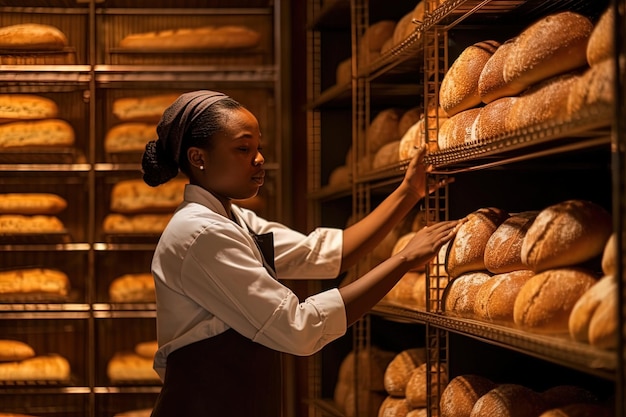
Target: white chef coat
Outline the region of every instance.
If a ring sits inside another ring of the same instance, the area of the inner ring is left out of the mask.
[[[152,272],[155,279],[157,311],[157,333],[159,346],[154,365],[156,371],[163,379],[168,354],[179,348],[221,333],[230,328],[258,343],[279,351],[299,355],[311,355],[330,342],[345,334],[347,328],[345,306],[337,288],[328,290],[300,302],[293,292],[270,275],[263,265],[263,258],[245,225],[258,234],[273,232],[276,270],[279,279],[335,278],[339,275],[343,240],[342,229],[318,228],[307,236],[276,223],[266,221],[251,211],[233,205],[232,211],[238,219],[239,225],[229,219],[222,204],[210,193],[198,186],[187,184],[184,194],[184,201],[178,208],[161,236],[152,261]]]

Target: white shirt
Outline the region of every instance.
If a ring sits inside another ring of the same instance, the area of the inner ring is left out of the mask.
[[[245,224],[258,234],[273,232],[276,270],[279,279],[335,278],[339,275],[343,240],[343,230],[320,227],[307,236],[278,223],[269,222],[259,217],[252,211],[233,206],[232,211],[240,220],[238,224],[229,219],[222,204],[210,193],[196,185],[186,185],[184,201],[178,208],[159,240],[152,263],[152,272],[155,279],[157,310],[157,333],[159,346],[154,366],[160,377],[164,377],[167,356],[176,349],[221,333],[230,328],[258,343],[279,351],[299,355],[311,355],[330,342],[345,334],[347,325],[344,303],[337,289],[331,289],[310,297],[301,302],[291,290],[272,277],[263,266],[263,258]]]

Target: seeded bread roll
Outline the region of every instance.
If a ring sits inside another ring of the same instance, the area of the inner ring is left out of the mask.
[[[573,307],[568,320],[568,326],[570,335],[574,340],[582,342],[589,342],[589,327],[593,316],[598,307],[604,299],[616,296],[617,288],[617,284],[613,275],[606,275],[599,280],[580,297]]]
[[[0,273],[0,299],[47,299],[67,296],[70,288],[70,282],[68,276],[63,272],[55,269],[47,268],[25,268],[2,271]]]
[[[499,225],[489,238],[485,246],[484,255],[484,262],[486,269],[493,273],[497,274],[510,272],[527,268],[522,261],[521,256],[521,250],[524,237],[530,227],[538,214],[538,211],[527,211],[513,214]]]
[[[57,233],[65,231],[65,227],[62,221],[58,218],[54,216],[44,215],[27,215],[5,214],[0,216],[0,234],[13,234],[17,235],[22,234],[34,234]]]
[[[456,278],[449,283],[444,292],[443,297],[443,307],[445,312],[450,315],[470,318],[474,316],[475,306],[477,299],[477,295],[482,285],[489,280],[490,275],[484,272],[468,272]]]
[[[58,116],[59,109],[56,103],[52,100],[41,96],[26,94],[0,94],[0,122],[41,119],[54,118]]]
[[[426,352],[424,348],[414,348],[405,350],[396,355],[388,365],[384,374],[384,384],[385,390],[389,395],[397,397],[404,397],[407,383],[413,370],[426,361]]]
[[[483,103],[490,103],[500,98],[514,96],[518,94],[516,90],[511,88],[505,83],[503,74],[504,64],[508,58],[508,55],[515,39],[515,37],[501,44],[485,64],[480,74],[478,81],[478,93]]]
[[[0,195],[0,214],[22,214],[26,215],[37,214],[56,214],[64,210],[67,206],[67,201],[62,197],[58,195],[49,193],[6,193]]]
[[[498,385],[489,379],[479,375],[468,374],[458,376],[452,379],[441,394],[439,412],[439,417],[470,417],[471,412],[477,400]]]
[[[471,45],[464,49],[457,59],[453,62],[441,83],[439,95],[439,99],[441,106],[450,118],[460,112],[475,107],[481,103],[481,98],[478,91],[478,82],[481,73],[486,63],[491,57],[500,44],[496,41],[492,40],[488,40]]]
[[[208,26],[193,28],[180,28],[150,32],[129,34],[119,41],[119,47],[127,49],[155,50],[159,51],[194,50],[208,50],[243,49],[252,48],[258,45],[261,37],[260,33],[245,26],[230,25],[228,26]]]
[[[155,124],[139,123],[134,123],[130,122],[120,124],[113,127],[107,132],[104,141],[104,147],[106,152],[143,152],[148,141],[153,140],[157,137]]]
[[[6,123],[0,126],[0,148],[8,149],[13,148],[44,147],[67,147],[72,146],[75,142],[75,134],[73,128],[68,122],[58,119],[46,119],[43,120]]]
[[[0,380],[5,381],[65,381],[69,379],[70,375],[70,365],[67,359],[60,355],[56,354],[48,354],[36,356],[26,359],[20,361],[0,363]]]
[[[589,260],[601,254],[612,232],[612,217],[604,208],[592,202],[583,200],[568,200],[550,206],[540,211],[524,237],[521,253],[522,261],[528,268],[538,272],[553,268],[575,265]]]
[[[601,266],[602,270],[605,275],[614,275],[616,271],[617,253],[616,241],[617,237],[615,233],[612,233],[607,242],[603,251],[601,262]]]
[[[496,138],[509,130],[507,125],[508,115],[511,109],[519,98],[517,97],[503,97],[493,101],[481,108],[476,117],[472,126],[471,138],[478,141]]]
[[[457,277],[466,272],[486,270],[484,259],[486,245],[491,235],[495,232],[499,225],[509,217],[508,213],[501,209],[493,207],[481,208],[471,213],[466,217],[466,221],[460,226],[454,238],[450,244],[448,250],[446,265],[446,269],[449,275],[453,278]]]
[[[523,286],[519,292],[514,304],[514,321],[516,325],[529,331],[541,333],[568,333],[568,323],[570,314],[575,304],[582,295],[597,282],[596,276],[590,271],[580,268],[556,268],[539,273],[530,278]]]
[[[29,51],[58,51],[67,46],[68,42],[66,35],[56,27],[49,25],[33,23],[24,23],[1,27],[0,30],[0,49],[6,50]]]
[[[586,52],[587,61],[590,66],[594,66],[607,59],[613,57],[614,51],[613,31],[615,23],[614,8],[611,4],[600,17],[600,18],[594,27],[589,39]]]
[[[148,186],[142,179],[133,179],[121,181],[115,184],[111,192],[111,210],[120,213],[136,213],[145,211],[154,212],[171,212],[182,202],[184,190],[187,180],[176,179],[156,187]]]
[[[155,302],[155,289],[153,276],[149,273],[139,273],[137,274],[126,274],[116,278],[112,281],[109,287],[109,295],[110,301],[115,303],[134,302]]]
[[[0,362],[8,362],[19,361],[30,358],[35,356],[35,352],[33,348],[28,344],[18,340],[6,339],[0,339]]]
[[[505,62],[503,70],[504,81],[514,91],[518,93],[530,86],[547,78],[582,67],[587,64],[586,53],[587,45],[593,26],[590,20],[586,17],[570,11],[564,11],[544,17],[528,27],[517,36]]]
[[[179,94],[162,94],[142,97],[128,97],[116,99],[113,103],[112,108],[112,112],[119,120],[126,121],[139,121],[157,123],[160,119],[165,109],[173,103],[179,96]]]
[[[519,270],[495,275],[486,280],[479,288],[475,296],[474,309],[474,313],[477,319],[508,324],[513,323],[514,307],[515,300],[521,289],[530,278],[534,276],[534,272],[527,270]]]
[[[524,386],[516,384],[501,384],[496,387],[485,394],[477,400],[469,417],[535,417],[547,409],[547,405],[540,394]]]

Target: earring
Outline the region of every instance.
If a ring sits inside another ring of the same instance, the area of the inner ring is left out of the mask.
[[[198,168],[202,171],[204,171],[204,165],[202,165]]]

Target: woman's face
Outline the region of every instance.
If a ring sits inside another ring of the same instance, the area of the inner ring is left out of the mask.
[[[263,168],[264,159],[261,153],[261,135],[257,119],[250,111],[242,108],[233,110],[224,110],[225,120],[223,129],[213,137],[213,147],[205,152],[206,161],[204,170],[198,178],[199,184],[213,194],[223,202],[233,199],[247,199],[255,196],[264,182],[265,172]]]

